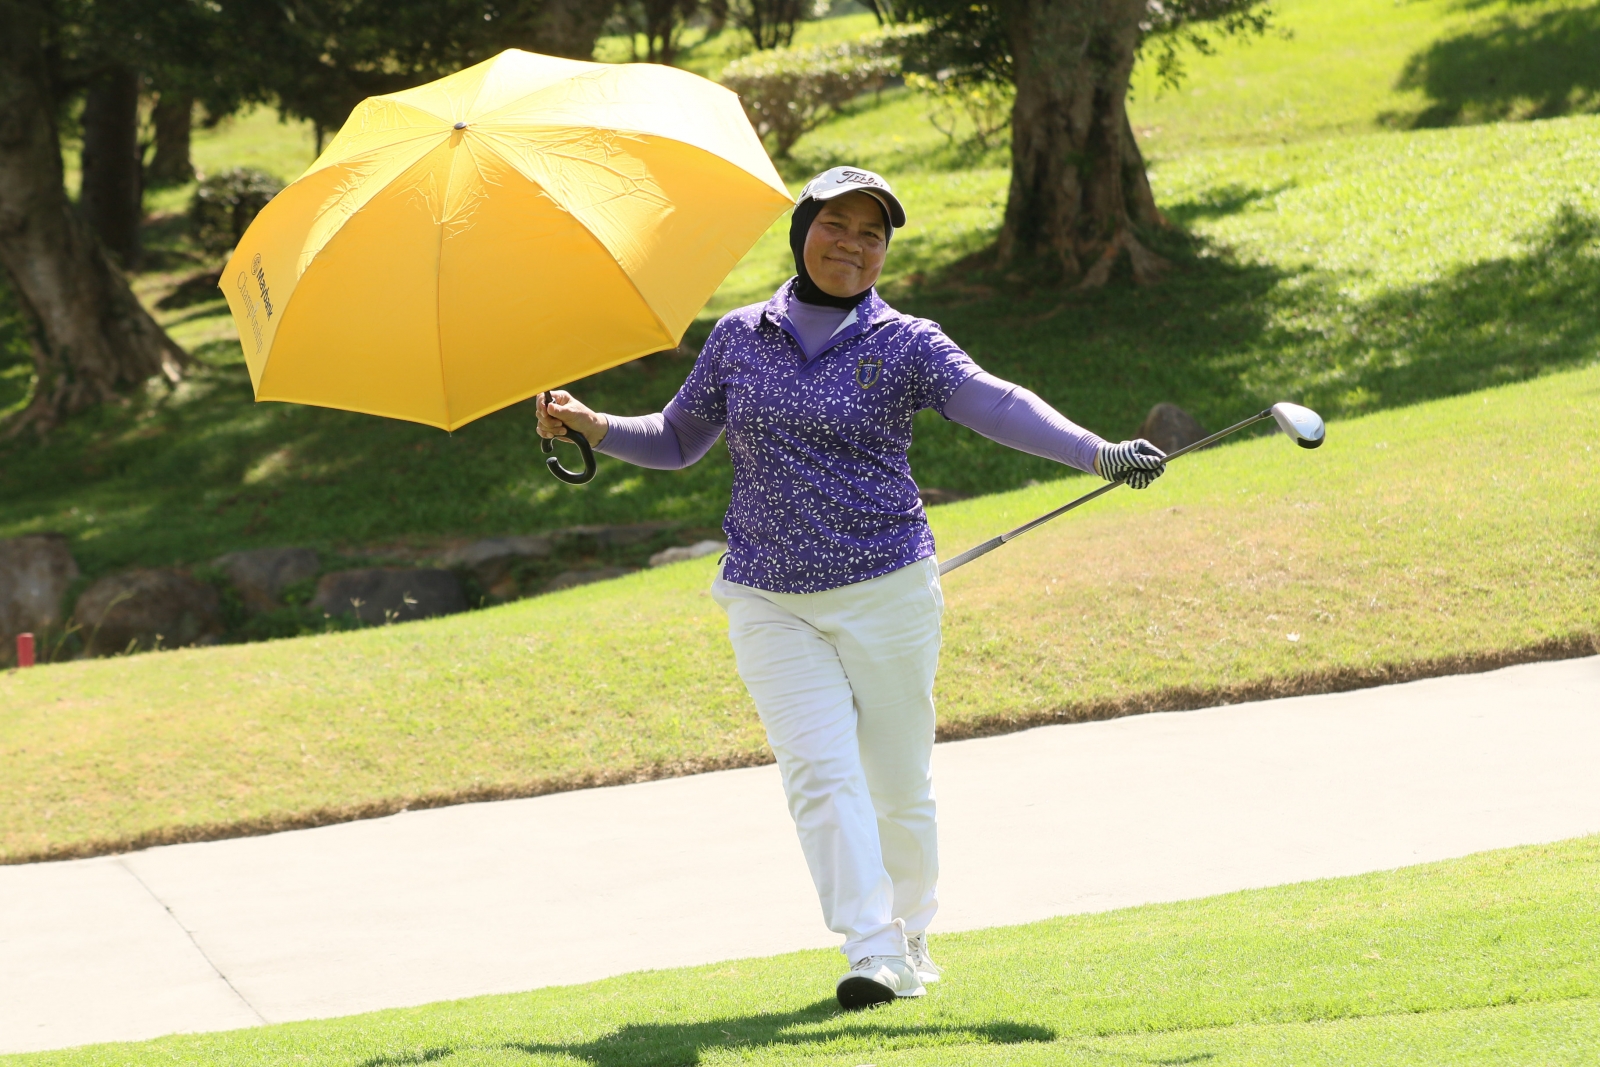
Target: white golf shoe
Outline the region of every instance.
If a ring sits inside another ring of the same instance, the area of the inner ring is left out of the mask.
[[[942,969],[932,960],[928,950],[925,932],[907,933],[908,958],[923,983],[937,983],[942,977]]]
[[[889,1002],[897,998],[922,996],[927,991],[908,957],[892,955],[867,956],[851,968],[850,972],[841,978],[837,986],[837,997],[842,1008],[848,1011],[870,1007]]]

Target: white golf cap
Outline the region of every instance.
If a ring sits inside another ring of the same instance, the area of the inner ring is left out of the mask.
[[[865,192],[879,200],[887,211],[891,226],[897,229],[906,226],[905,210],[885,179],[873,172],[859,168],[841,166],[825,171],[808,182],[797,199],[798,204],[810,199],[826,201],[851,192]]]

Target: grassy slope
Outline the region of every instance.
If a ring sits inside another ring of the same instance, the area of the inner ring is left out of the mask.
[[[803,140],[788,175],[795,180],[836,161],[853,158],[890,173],[913,205],[913,224],[897,237],[886,288],[901,307],[936,317],[993,371],[1025,382],[1093,429],[1115,438],[1130,435],[1151,403],[1176,400],[1216,426],[1265,401],[1293,396],[1339,416],[1441,396],[1583,362],[1595,352],[1595,318],[1585,310],[1600,300],[1600,199],[1590,163],[1600,148],[1600,121],[1589,119],[1193,153],[1159,162],[1154,176],[1163,205],[1198,237],[1169,249],[1184,267],[1159,289],[1068,296],[972,278],[953,264],[990,242],[1004,202],[1003,157],[946,145],[909,94],[893,90]],[[559,486],[533,461],[529,413],[510,409],[450,435],[357,415],[253,403],[218,301],[162,311],[177,336],[215,364],[169,400],[104,411],[58,433],[49,445],[0,441],[0,537],[53,528],[69,533],[85,571],[205,559],[230,549],[293,542],[328,548],[659,518],[709,526],[720,520],[729,474],[723,450],[685,474],[643,472],[605,462],[598,483],[578,492]],[[1306,60],[1314,41],[1338,40],[1340,64],[1398,77],[1397,38],[1414,52],[1502,9],[1419,3],[1396,9],[1400,36],[1368,33],[1368,0],[1333,5],[1289,4],[1283,18],[1300,36],[1227,46],[1216,59],[1195,60],[1189,88],[1293,103],[1298,131],[1320,135],[1322,70]],[[1054,473],[1049,465],[980,440],[927,414],[912,459],[922,484],[972,493],[1013,488]],[[289,174],[310,156],[304,132],[258,113],[196,143],[200,165],[278,159]],[[688,359],[659,355],[580,384],[587,399],[622,414],[657,409],[683,379]],[[781,222],[728,279],[693,334],[702,337],[716,313],[765,295],[789,270]],[[1211,119],[1150,97],[1143,106],[1166,125],[1206,129]],[[154,291],[195,266],[173,257],[145,282]],[[0,367],[0,409],[10,402],[26,376]],[[1393,102],[1380,92],[1350,105],[1369,117]],[[1247,110],[1218,136],[1237,141],[1251,121]],[[807,34],[854,24],[839,19],[806,26]],[[1240,76],[1227,63],[1256,64]]]
[[[1372,676],[1394,666],[1600,634],[1600,452],[1571,428],[1589,423],[1600,400],[1600,367],[1333,424],[1323,449],[1304,453],[1274,436],[1191,456],[1144,494],[1124,490],[949,577],[945,657],[938,693],[945,730],[972,730],[985,722],[1073,717],[1182,701],[1171,692],[1294,685],[1306,676]],[[26,854],[209,824],[264,823],[417,798],[471,795],[763,759],[761,730],[734,671],[720,613],[706,595],[710,559],[458,617],[314,638],[65,664],[0,675],[0,764],[0,856]],[[1090,484],[1082,477],[933,510],[935,529],[945,556],[1042,512]]]
[[[4,1058],[19,1067],[172,1064],[240,1065],[295,1063],[316,1067],[419,1063],[620,1067],[788,1063],[855,1065],[1207,1064],[1211,1067],[1278,1064],[1412,1065],[1587,1064],[1600,1040],[1600,966],[1590,948],[1600,936],[1591,890],[1600,874],[1600,838],[1593,837],[1374,874],[935,938],[935,950],[950,976],[924,999],[841,1017],[827,994],[839,967],[837,954],[821,951],[617,978],[588,985],[458,1001],[344,1018]]]
[[[1145,151],[1163,159],[1199,148],[1291,142],[1403,128],[1600,111],[1600,70],[1593,59],[1600,44],[1600,8],[1590,0],[1276,0],[1272,30],[1263,38],[1221,39],[1212,57],[1183,53],[1188,77],[1176,90],[1161,86],[1150,63],[1135,71],[1131,116]]]

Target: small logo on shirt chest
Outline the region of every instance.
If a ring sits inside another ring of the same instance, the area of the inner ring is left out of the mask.
[[[856,372],[856,382],[864,391],[871,388],[878,382],[883,364],[883,360],[881,356],[875,358],[867,355],[859,357]]]

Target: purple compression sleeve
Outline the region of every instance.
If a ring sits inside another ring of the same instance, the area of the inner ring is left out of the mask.
[[[707,453],[723,430],[722,424],[709,422],[679,409],[674,401],[668,404],[663,412],[641,417],[607,416],[609,428],[603,441],[593,450],[642,467],[669,470],[681,469],[695,463]]]
[[[961,384],[944,407],[946,417],[991,439],[1018,450],[1060,462],[1090,473],[1094,472],[1094,460],[1103,439],[1071,422],[1030,391],[982,371]]]

